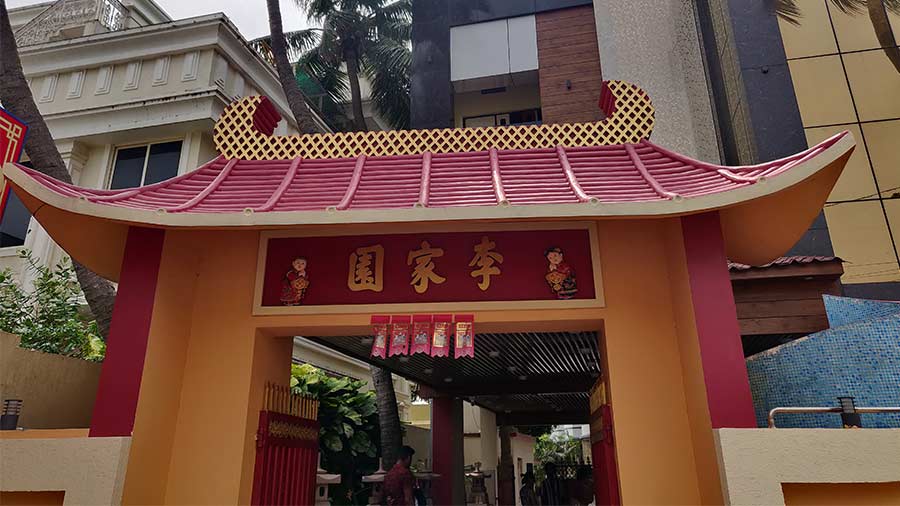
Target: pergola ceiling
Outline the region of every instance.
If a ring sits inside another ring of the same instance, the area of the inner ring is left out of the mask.
[[[370,357],[372,336],[312,337],[306,338],[352,357],[377,365],[440,394],[453,394],[497,413],[503,422],[512,424],[587,423],[589,413],[588,392],[600,374],[600,357],[597,332],[524,333],[476,334],[475,357],[456,359],[445,357],[435,358],[422,354],[384,359]]]

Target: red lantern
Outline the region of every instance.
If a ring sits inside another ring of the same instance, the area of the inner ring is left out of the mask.
[[[379,357],[383,359],[387,359],[387,342],[389,335],[389,327],[390,317],[386,316],[372,316],[371,321],[373,328],[373,344],[371,352],[371,357]]]
[[[410,349],[409,354],[412,355],[418,353],[430,354],[431,349],[432,329],[432,315],[413,315],[413,325]]]
[[[455,325],[454,358],[458,358],[466,356],[474,357],[474,315],[455,315]]]
[[[401,355],[408,355],[410,325],[411,317],[408,315],[396,315],[391,317],[391,327],[392,325],[390,346],[388,356]]]

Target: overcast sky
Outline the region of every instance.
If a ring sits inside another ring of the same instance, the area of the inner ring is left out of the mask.
[[[250,40],[268,34],[268,21],[265,0],[154,0],[174,19],[178,19],[220,12],[224,12],[238,28],[246,39]],[[306,21],[292,0],[280,0],[283,19],[285,30],[295,30],[306,27]],[[47,0],[6,0],[8,9],[36,3],[41,3]]]

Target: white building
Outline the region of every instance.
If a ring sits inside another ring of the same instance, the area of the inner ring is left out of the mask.
[[[175,21],[152,0],[60,0],[9,10],[10,19],[19,47],[19,54],[30,89],[76,185],[98,188],[121,188],[149,184],[180,175],[217,156],[212,140],[213,126],[225,106],[235,98],[251,95],[268,95],[284,119],[275,133],[281,135],[298,131],[273,68],[256,54],[228,18],[220,13]],[[12,193],[0,220],[0,270],[9,268],[29,287],[31,276],[17,253],[24,247],[44,264],[56,264],[64,255]],[[308,341],[295,345],[294,358],[371,383],[368,366]],[[408,419],[410,384],[399,378],[395,382],[402,419]],[[321,130],[331,131],[324,121],[316,116]]]
[[[259,94],[268,95],[286,120],[280,123],[277,134],[297,131],[273,69],[254,52],[226,16],[218,14],[173,21],[153,0],[61,0],[10,10],[10,18],[19,46],[19,53],[31,90],[76,184],[98,188],[119,188],[148,184],[182,174],[217,156],[212,141],[212,126],[225,106],[236,97]],[[56,263],[63,254],[12,196],[0,224],[0,269],[9,268],[22,275],[23,264],[15,257],[23,245],[43,262]]]

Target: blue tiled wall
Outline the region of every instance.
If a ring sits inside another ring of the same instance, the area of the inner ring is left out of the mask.
[[[765,428],[767,414],[770,409],[781,406],[837,406],[837,396],[854,396],[857,406],[900,406],[900,304],[825,296],[826,308],[831,328],[747,358],[747,364],[758,425]],[[777,427],[841,427],[840,416],[836,414],[782,414],[777,419]],[[900,427],[900,414],[862,414],[864,427]]]

